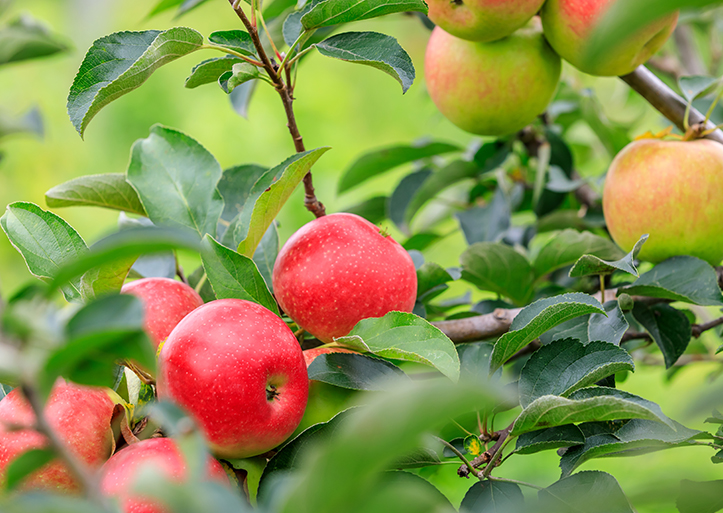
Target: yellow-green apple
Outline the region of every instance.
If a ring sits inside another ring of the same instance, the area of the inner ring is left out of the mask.
[[[188,469],[182,453],[174,440],[167,438],[152,438],[135,443],[124,448],[112,456],[102,467],[100,487],[102,494],[116,499],[124,513],[170,513],[170,510],[156,499],[138,494],[132,490],[139,476],[145,467],[172,482],[182,483],[188,479]],[[217,481],[227,485],[229,481],[226,473],[218,461],[208,456],[204,478],[210,481]]]
[[[392,237],[381,232],[379,228],[356,214],[338,213],[319,218],[305,225],[288,240],[279,253],[272,274],[273,286],[276,298],[285,313],[299,325],[323,342],[331,342],[333,338],[346,335],[360,320],[371,317],[380,317],[391,311],[411,312],[415,304],[417,285],[416,271],[410,256]]]
[[[452,35],[466,40],[487,42],[497,40],[509,35],[526,24],[540,9],[545,0],[428,0],[429,9],[428,16],[433,22]]]
[[[160,351],[158,398],[173,400],[191,414],[198,422],[214,455],[225,458],[244,458],[264,453],[282,443],[294,430],[302,419],[308,396],[308,374],[300,345],[287,325],[276,314],[253,302],[237,299],[223,299],[210,302],[190,313],[173,330]]]
[[[583,72],[598,76],[616,76],[628,74],[655,54],[670,36],[674,29],[678,18],[677,12],[645,24],[609,50],[604,57],[593,62],[588,62],[585,57],[592,34],[600,21],[615,0],[547,0],[541,11],[541,15],[545,36],[556,52],[564,59]]]
[[[111,423],[114,407],[110,389],[83,387],[58,379],[43,410],[50,426],[73,455],[90,469],[97,469],[110,457],[115,445]],[[15,388],[0,403],[0,486],[4,483],[7,466],[23,453],[29,450],[47,447],[47,438],[33,429],[36,417],[30,405],[21,392],[20,388]],[[22,485],[23,489],[35,489],[62,492],[77,492],[79,485],[66,465],[56,459],[29,475]]]
[[[156,348],[167,338],[173,328],[190,312],[204,304],[198,293],[191,287],[181,282],[166,278],[145,278],[125,284],[121,289],[122,293],[131,294],[141,299],[144,304],[144,310],[145,316],[144,325]]]
[[[712,265],[718,265],[723,258],[723,230],[721,224],[723,217],[723,145],[709,140],[699,140],[687,142],[646,139],[632,142],[618,154],[611,165],[606,178],[603,196],[604,216],[613,239],[622,248],[629,252],[642,234],[650,234],[639,255],[640,259],[656,263],[676,255],[692,255],[707,261]]]
[[[555,93],[561,73],[561,60],[545,41],[537,21],[501,40],[485,43],[468,41],[454,37],[437,26],[433,31],[427,47],[425,62],[425,79],[430,96],[441,113],[455,125],[474,134],[499,136],[513,133],[525,127],[544,111]]]

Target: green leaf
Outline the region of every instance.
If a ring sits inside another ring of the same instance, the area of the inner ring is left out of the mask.
[[[431,449],[425,448],[419,448],[403,456],[395,461],[391,466],[392,468],[399,469],[406,469],[421,468],[443,464],[437,452]]]
[[[585,471],[560,480],[538,493],[541,511],[545,513],[635,513],[614,477],[609,474],[598,471]]]
[[[548,180],[545,185],[546,189],[553,192],[562,193],[572,192],[576,190],[586,183],[585,180],[579,179],[575,180],[571,180],[561,168],[555,165],[550,165],[548,172]]]
[[[682,76],[678,78],[678,85],[683,95],[689,103],[694,100],[705,96],[714,92],[714,91],[720,84],[720,78],[705,76]]]
[[[232,107],[238,115],[244,118],[248,118],[248,109],[257,85],[258,81],[250,81],[237,87],[230,93],[229,98]]]
[[[585,437],[581,429],[573,424],[568,424],[560,426],[533,431],[521,435],[517,438],[515,451],[514,452],[518,454],[531,454],[547,450],[555,449],[580,445],[585,443]]]
[[[400,369],[387,361],[362,355],[347,353],[331,353],[318,355],[308,368],[309,379],[319,381],[347,389],[381,391],[390,389],[399,385],[400,381],[408,379]]]
[[[437,264],[432,262],[425,262],[417,271],[417,300],[424,302],[429,301],[441,293],[448,288],[445,284],[455,279],[448,271]]]
[[[575,263],[584,255],[588,254],[607,259],[617,259],[623,257],[623,253],[612,241],[588,232],[579,232],[575,230],[569,229],[558,233],[541,249],[534,261],[535,272],[538,277],[544,276],[555,270]]]
[[[280,316],[276,302],[266,285],[253,260],[245,256],[239,254],[215,241],[210,235],[206,235],[201,243],[201,257],[210,283],[218,299],[231,298],[242,299],[255,302],[265,307]]]
[[[681,491],[676,503],[678,509],[680,513],[714,513],[723,509],[723,480],[700,482],[685,479],[681,481]]]
[[[37,20],[27,15],[23,15],[0,29],[0,65],[48,56],[69,50],[69,46],[56,35],[51,33],[45,25]]]
[[[49,449],[29,449],[21,454],[10,462],[7,466],[4,473],[5,487],[5,491],[11,491],[17,488],[27,476],[49,463],[55,458],[55,452]]]
[[[438,329],[425,320],[411,313],[399,312],[390,312],[383,317],[364,319],[358,323],[347,336],[334,339],[338,344],[370,352],[381,357],[422,363],[433,367],[452,380],[457,381],[459,377],[460,365],[458,355],[453,342]]]
[[[638,277],[639,274],[634,262],[642,246],[647,240],[650,235],[644,234],[638,241],[630,252],[622,258],[616,261],[607,261],[597,256],[587,254],[582,256],[574,264],[569,273],[569,277],[581,277],[591,275],[606,275],[611,274],[617,270],[623,271]]]
[[[524,408],[516,420],[511,434],[514,436],[546,427],[553,427],[573,423],[640,418],[662,422],[674,428],[672,421],[662,413],[659,406],[638,396],[612,388],[596,386],[577,390],[567,398],[550,395],[540,397]]]
[[[182,3],[185,0],[160,0],[151,11],[148,15],[148,19],[167,10],[174,8]]]
[[[176,18],[180,17],[182,15],[208,1],[209,0],[184,0],[177,11]]]
[[[413,172],[403,178],[394,190],[392,194],[388,199],[386,211],[389,217],[405,235],[410,235],[410,228],[405,219],[405,213],[408,206],[413,197],[426,180],[433,172],[428,168],[424,168]]]
[[[649,306],[636,301],[632,312],[634,317],[645,329],[649,333],[660,349],[664,357],[666,368],[671,368],[685,351],[692,336],[692,330],[690,321],[684,313],[666,304],[660,304]]]
[[[7,136],[15,134],[31,133],[41,138],[43,137],[44,131],[42,115],[37,107],[33,107],[20,116],[9,115],[0,110],[0,139]],[[0,155],[0,160],[3,158]]]
[[[122,259],[107,263],[89,270],[82,275],[80,282],[81,287],[80,291],[84,300],[94,299],[112,293],[119,293],[122,287],[124,282],[137,259],[135,255]],[[175,274],[175,258],[174,260],[174,276]]]
[[[339,193],[345,192],[372,178],[404,164],[442,154],[461,151],[458,146],[439,142],[427,142],[416,145],[402,145],[389,147],[367,153],[358,159],[345,171],[340,180],[338,189]]]
[[[487,480],[480,482],[478,481],[473,484],[466,493],[460,506],[460,513],[513,513],[521,510],[524,504],[524,499],[520,487],[514,483]]]
[[[57,276],[60,269],[87,253],[86,244],[77,232],[60,217],[48,211],[43,210],[33,203],[18,202],[8,205],[5,213],[0,219],[0,225],[12,244],[23,256],[30,272],[38,278],[49,281]],[[80,299],[80,278],[74,276],[68,278],[75,278],[63,287],[63,293],[68,301],[76,301]]]
[[[408,12],[418,12],[427,13],[427,4],[422,0],[325,0],[317,3],[301,17],[301,23],[306,31],[322,27],[363,20],[395,13]]]
[[[608,301],[603,305],[606,315],[596,313],[578,317],[559,325],[539,337],[544,344],[548,344],[553,341],[569,338],[577,339],[584,344],[594,341],[601,341],[619,345],[629,326],[624,314],[620,308],[618,301]]]
[[[248,495],[250,503],[253,507],[257,507],[257,498],[260,482],[267,463],[265,456],[257,456],[248,458],[232,460],[223,460],[228,463],[235,469],[240,469],[246,471],[245,487],[248,491]]]
[[[592,385],[606,377],[625,370],[634,371],[635,366],[631,357],[624,349],[606,342],[592,342],[586,345],[576,340],[568,339],[554,342],[541,348],[533,354],[522,369],[518,383],[521,404],[524,409],[541,396],[550,395],[566,397],[576,390]]]
[[[243,63],[243,60],[235,56],[227,55],[227,56],[209,59],[203,61],[195,66],[186,80],[185,87],[191,89],[205,84],[217,82],[223,74],[232,70],[234,64]]]
[[[277,227],[272,223],[263,237],[253,256],[253,259],[270,292],[273,293],[272,280],[273,269],[279,250],[279,239]]]
[[[202,285],[199,294],[204,302],[205,303],[215,300],[216,297],[210,284],[207,279]],[[202,265],[201,265],[192,273],[188,277],[189,286],[195,289],[199,284],[202,277],[206,275],[205,271]]]
[[[495,344],[491,359],[491,371],[496,370],[518,351],[545,332],[562,323],[576,317],[592,313],[605,313],[602,305],[594,297],[581,293],[570,293],[536,301],[521,311],[512,322],[509,332],[502,335]]]
[[[462,279],[475,285],[481,290],[492,291],[509,298],[517,304],[525,304],[532,293],[532,285],[534,281],[534,272],[527,258],[509,246],[499,243],[486,243],[473,243],[460,257],[462,268]]]
[[[639,295],[685,302],[703,306],[723,306],[723,297],[719,288],[716,272],[707,262],[691,256],[678,256],[666,260],[638,278],[632,285],[618,290],[631,295]]]
[[[344,208],[342,211],[356,214],[364,218],[373,224],[379,224],[387,218],[386,208],[389,200],[389,198],[385,196],[376,196],[362,202],[349,207]]]
[[[458,219],[466,240],[469,245],[480,242],[492,242],[501,238],[504,233],[508,230],[511,224],[511,209],[509,201],[503,190],[498,187],[493,196],[487,205],[474,207],[464,211],[455,213],[454,216]]]
[[[124,174],[116,173],[107,173],[109,174],[88,175],[77,178],[54,187],[47,191],[45,195],[47,205],[52,208],[75,206],[96,206],[123,211],[145,216],[146,212],[135,189],[127,182]]]
[[[633,456],[663,449],[690,445],[686,443],[701,433],[687,428],[672,420],[673,426],[650,420],[638,419],[631,419],[626,421],[600,422],[594,422],[590,424],[582,424],[580,428],[586,437],[583,444],[569,449],[563,456],[560,463],[563,477],[567,476],[586,461],[595,458],[604,457]]]
[[[245,236],[238,246],[238,252],[248,256],[252,256],[266,231],[295,188],[303,179],[317,160],[331,148],[327,147],[322,147],[316,149],[296,154],[268,172],[274,177],[282,170],[280,178],[263,190],[258,190],[259,181],[252,190],[249,199],[254,201],[253,208],[245,207],[240,217],[242,227],[246,228]]]
[[[467,343],[456,345],[460,361],[460,380],[472,380],[481,381],[486,379],[489,374],[489,366],[490,358],[493,348],[493,344],[488,342],[477,342],[473,343]]]
[[[209,39],[210,42],[229,49],[234,50],[242,54],[253,57],[256,57],[256,50],[252,38],[247,32],[240,30],[227,30],[223,31],[216,31],[210,34]]]
[[[0,383],[0,400],[9,394],[13,389],[13,387],[7,384]]]
[[[257,79],[261,77],[261,73],[257,67],[251,64],[244,62],[233,64],[231,71],[224,72],[218,79],[218,83],[223,91],[229,94],[237,87],[249,81]]]
[[[218,239],[230,247],[237,247],[240,241],[236,242],[232,241],[233,229],[229,235],[230,239],[226,240],[226,233],[230,223],[237,217],[243,209],[254,185],[268,170],[267,168],[253,164],[230,167],[224,171],[217,187],[224,201],[224,209],[221,215],[221,221],[218,228]]]
[[[149,138],[137,140],[132,148],[131,159],[127,173],[127,179],[136,190],[150,219],[157,225],[186,228],[196,231],[201,238],[206,234],[215,235],[218,221],[225,205],[216,187],[222,175],[221,167],[212,155],[195,140],[178,131],[158,125],[153,125]]]
[[[411,59],[404,49],[400,46],[396,39],[387,35],[374,32],[348,32],[332,36],[315,45],[319,52],[323,55],[349,62],[353,62],[373,67],[391,76],[401,84],[404,94],[411,86],[415,77],[415,70]],[[338,2],[338,0],[328,0],[324,3]]]
[[[193,29],[178,27],[163,31],[121,32],[112,34],[96,40],[86,55],[75,78],[68,97],[67,109],[72,123],[82,137],[89,122],[103,107],[119,97],[139,87],[161,66],[198,49],[203,45],[203,36]]]

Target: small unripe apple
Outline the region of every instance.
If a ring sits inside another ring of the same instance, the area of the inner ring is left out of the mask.
[[[545,36],[556,52],[564,59],[583,72],[598,76],[618,76],[630,73],[656,53],[668,39],[676,25],[678,16],[676,12],[642,26],[608,51],[604,57],[592,62],[586,62],[585,57],[590,39],[600,21],[615,0],[547,0],[541,11],[541,15]]]
[[[253,302],[237,299],[223,299],[210,302],[192,312],[182,320],[170,334],[159,355],[158,398],[173,400],[191,414],[198,422],[214,455],[227,459],[244,458],[264,453],[282,443],[294,430],[302,419],[308,396],[308,376],[300,345],[287,325],[276,314]]]
[[[718,265],[723,258],[723,231],[720,224],[723,219],[723,145],[709,140],[699,140],[687,142],[646,139],[631,143],[620,152],[612,162],[606,178],[603,196],[604,216],[611,235],[617,244],[626,251],[630,251],[641,236],[646,233],[651,235],[638,254],[640,259],[656,263],[676,255],[692,255],[707,261],[712,265]]]
[[[124,448],[112,456],[102,467],[100,488],[103,495],[117,499],[123,513],[170,513],[170,510],[156,499],[142,496],[132,490],[141,470],[147,467],[172,482],[182,483],[188,479],[187,465],[179,448],[174,440],[167,438],[153,438],[138,442]],[[205,479],[230,484],[227,475],[220,463],[209,456],[206,467]]]
[[[278,254],[272,277],[275,295],[282,309],[300,326],[322,341],[331,342],[333,338],[346,335],[360,320],[371,317],[381,317],[391,311],[411,312],[415,303],[417,286],[416,271],[410,255],[392,237],[382,233],[378,227],[354,214],[340,213],[321,217],[305,225],[290,238]]]
[[[447,32],[455,36],[466,40],[487,42],[497,40],[507,36],[523,26],[538,12],[545,0],[428,0],[429,10],[428,15],[431,20]]]
[[[181,282],[166,278],[145,278],[125,284],[121,289],[121,293],[131,294],[141,299],[144,304],[144,310],[145,316],[144,325],[156,348],[166,339],[174,327],[187,315],[192,311],[204,304],[198,293],[191,287]]]
[[[433,30],[427,48],[425,60],[425,79],[430,96],[441,113],[453,123],[464,130],[474,134],[499,136],[514,133],[532,122],[545,111],[556,90],[561,72],[561,62],[559,57],[546,42],[539,26],[538,20],[502,40],[485,43],[468,41],[454,37],[438,27]]]
[[[109,458],[114,447],[113,431],[111,426],[114,404],[108,389],[84,387],[58,380],[55,385],[44,408],[44,414],[52,428],[76,458],[90,469],[97,469]],[[20,389],[16,388],[0,401],[0,487],[4,483],[6,469],[11,462],[28,450],[48,447],[46,437],[33,429],[36,417],[29,403],[22,394]],[[29,475],[22,484],[22,489],[45,490],[59,492],[77,492],[79,485],[66,465],[56,459]]]

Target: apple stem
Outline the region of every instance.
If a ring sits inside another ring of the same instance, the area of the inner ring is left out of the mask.
[[[600,294],[602,299],[601,301],[604,305],[605,299],[605,277],[604,273],[599,275],[600,287]]]

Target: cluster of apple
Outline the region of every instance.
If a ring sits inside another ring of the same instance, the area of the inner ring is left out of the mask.
[[[259,304],[241,299],[221,299],[204,303],[196,291],[182,282],[166,278],[146,278],[125,284],[121,292],[138,296],[144,304],[145,328],[158,352],[159,371],[157,389],[159,399],[170,400],[181,406],[195,419],[214,456],[229,460],[264,454],[286,440],[298,426],[304,414],[309,391],[307,367],[319,353],[345,349],[318,347],[303,352],[297,338],[284,320]],[[346,334],[363,318],[382,316],[392,310],[412,311],[416,296],[417,286],[415,266],[407,252],[393,239],[362,218],[352,214],[332,214],[313,221],[294,234],[279,253],[273,272],[273,284],[280,306],[295,323],[326,343]],[[124,511],[164,512],[163,507],[131,491],[140,466],[150,464],[171,480],[182,481],[186,476],[186,468],[177,444],[168,438],[152,438],[130,444],[116,452],[112,425],[115,405],[123,401],[115,392],[78,386],[58,380],[43,411],[51,426],[78,460],[95,471],[100,467],[101,493],[119,500]],[[45,438],[33,429],[36,417],[18,387],[0,401],[0,483],[10,462],[29,449],[44,447]],[[24,484],[24,488],[75,491],[78,486],[68,468],[57,460],[35,472]],[[208,459],[207,478],[228,482],[225,471],[215,459]]]
[[[587,45],[595,29],[613,0],[429,0],[429,17],[437,25],[429,40],[425,62],[426,83],[431,97],[442,114],[459,127],[474,134],[502,136],[519,131],[543,113],[556,91],[561,73],[561,57],[585,73],[598,76],[615,76],[628,74],[654,54],[670,36],[677,22],[677,13],[653,22],[630,35],[604,58],[595,62],[587,62],[585,55]]]

